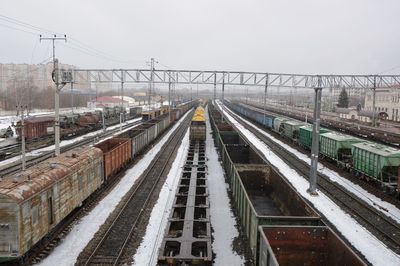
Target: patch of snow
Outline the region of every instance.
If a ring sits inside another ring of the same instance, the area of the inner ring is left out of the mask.
[[[371,264],[384,266],[395,265],[400,265],[400,256],[391,250],[374,236],[365,228],[356,221],[348,214],[346,213],[327,196],[322,192],[318,190],[319,196],[315,197],[306,192],[309,186],[308,182],[274,153],[267,145],[248,130],[241,125],[227,112],[223,111],[226,116],[246,137],[253,145],[259,149],[269,161],[273,165],[279,170],[282,174],[295,188],[300,195],[307,200],[335,226],[341,233]],[[221,105],[218,104],[221,110]]]
[[[338,173],[328,168],[325,168],[323,164],[319,163],[318,166],[318,172],[319,172],[329,177],[330,180],[335,182],[339,184],[355,195],[362,199],[370,205],[385,215],[392,218],[397,222],[400,223],[400,210],[396,206],[381,199],[370,193],[358,185],[343,177]],[[243,118],[238,116],[236,116],[244,122],[257,130],[257,131],[266,136],[297,157],[310,165],[311,161],[310,157],[302,153],[279,140],[264,130],[259,128],[254,124]]]
[[[189,129],[183,139],[169,173],[165,182],[160,192],[159,197],[152,211],[146,230],[145,235],[133,258],[133,265],[157,265],[158,253],[161,246],[165,230],[171,210],[178,185],[178,184],[189,148]]]
[[[234,251],[232,246],[234,238],[238,237],[239,233],[236,227],[236,221],[234,215],[231,210],[227,190],[228,184],[225,183],[224,175],[224,171],[218,158],[218,154],[214,145],[211,128],[209,121],[208,109],[206,109],[206,124],[207,128],[206,151],[208,174],[207,178],[210,204],[210,214],[211,224],[214,230],[213,235],[214,240],[212,244],[212,250],[216,255],[214,263],[215,266],[236,265],[245,265],[245,260]]]
[[[123,197],[135,183],[138,178],[148,167],[169,137],[177,128],[188,113],[186,113],[181,120],[177,122],[169,132],[139,161],[131,168],[127,170],[125,175],[114,188],[93,210],[74,225],[70,232],[54,250],[49,256],[42,261],[39,265],[47,265],[51,266],[56,265],[74,265],[79,254],[86,246],[100,227],[106,220],[110,214],[115,208]]]

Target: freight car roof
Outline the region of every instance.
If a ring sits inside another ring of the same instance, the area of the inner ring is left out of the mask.
[[[296,126],[301,126],[305,124],[305,122],[298,121],[294,120],[287,120],[289,121],[285,121],[284,123],[289,125]]]
[[[362,140],[358,138],[348,135],[335,132],[327,132],[320,136],[328,138],[333,139],[339,142],[346,141],[356,142],[357,141],[361,142]]]
[[[50,117],[46,116],[47,117],[32,117],[24,119],[25,124],[26,123],[30,123],[45,122],[54,122],[54,117]]]
[[[7,197],[12,199],[16,202],[19,203],[42,191],[44,189],[71,173],[73,169],[76,165],[92,162],[97,157],[102,157],[102,153],[100,149],[92,147],[81,147],[62,154],[58,157],[51,158],[27,169],[26,171],[4,177],[0,182],[0,197]]]
[[[363,142],[359,143],[353,144],[354,147],[365,150],[371,153],[377,154],[384,157],[396,157],[400,158],[400,150],[387,146],[374,143],[370,142]]]

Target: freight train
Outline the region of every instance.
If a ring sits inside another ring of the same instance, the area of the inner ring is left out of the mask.
[[[278,170],[262,158],[254,147],[250,145],[245,138],[228,123],[222,119],[222,113],[209,104],[210,121],[216,147],[218,148],[221,160],[226,173],[226,179],[229,186],[236,215],[250,246],[251,256],[256,266],[283,265],[365,265],[361,259],[325,224],[319,215],[302,197]]]
[[[340,168],[348,170],[358,177],[378,184],[390,194],[395,194],[398,198],[400,185],[400,150],[392,147],[368,141],[349,135],[336,132],[325,128],[321,128],[319,142],[321,158],[335,162]],[[275,116],[268,114],[263,114],[248,107],[240,103],[225,102],[227,106],[239,114],[288,139],[308,150],[311,150],[312,140],[312,126],[306,123],[284,117]]]
[[[190,102],[171,110],[171,115],[167,114],[146,122],[132,129],[122,133],[110,139],[101,142],[91,147],[82,147],[71,150],[56,157],[48,159],[19,173],[2,177],[0,181],[0,261],[19,260],[23,261],[33,246],[37,245],[59,226],[68,215],[104,184],[109,182],[124,168],[133,160],[173,122],[183,116],[188,110],[197,105],[197,102]]]
[[[101,111],[97,110],[93,112],[88,112],[81,114],[66,114],[60,115],[60,129],[61,139],[67,139],[84,134],[99,129],[103,126],[103,118],[106,126],[117,124],[120,120],[120,114],[123,113],[123,119],[132,119],[141,115],[141,107],[130,108],[128,113],[117,106],[112,108],[106,107]],[[30,118],[24,119],[24,134],[27,142],[32,142],[40,140],[52,139],[54,132],[54,117],[32,117]],[[18,140],[21,140],[21,121],[17,121],[17,130]]]

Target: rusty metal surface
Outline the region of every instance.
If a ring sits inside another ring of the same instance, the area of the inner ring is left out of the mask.
[[[54,126],[54,118],[50,117],[36,117],[32,118],[26,119],[24,121],[24,133],[26,140],[28,140],[45,137],[53,133],[52,129]],[[20,139],[21,136],[21,128],[17,127],[17,134]],[[17,126],[21,126],[20,120],[17,124]]]
[[[111,138],[113,139],[108,139],[100,143],[95,145],[95,146],[103,151],[103,160],[105,177],[106,179],[113,175],[130,161],[132,157],[132,140],[128,138]]]
[[[16,174],[3,177],[0,183],[0,195],[11,198],[16,202],[21,202],[40,192],[66,176],[72,172],[74,168],[79,166],[83,162],[92,160],[102,155],[101,150],[91,147],[81,147],[62,154],[58,157],[51,158]]]
[[[209,204],[206,174],[205,157],[205,146],[204,142],[192,141],[189,150],[184,168],[175,197],[174,205],[173,205],[162,244],[159,255],[159,265],[174,265],[182,263],[187,263],[184,265],[211,265],[212,260],[211,243],[211,234]]]
[[[80,116],[78,119],[77,123],[78,125],[83,127],[88,126],[93,126],[97,124],[98,124],[100,118],[98,116],[91,113],[85,113],[85,114]]]
[[[328,265],[366,265],[332,230],[325,226],[259,226],[260,236],[260,257],[258,265]],[[269,256],[270,264],[266,263]]]

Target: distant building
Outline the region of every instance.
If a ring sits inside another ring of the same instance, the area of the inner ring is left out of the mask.
[[[95,108],[111,107],[120,106],[123,104],[125,107],[128,106],[128,102],[124,99],[123,103],[121,99],[112,97],[113,96],[101,96],[103,97],[99,97],[95,98],[88,102],[87,106],[92,109]]]
[[[128,96],[124,96],[123,99],[125,103],[126,101],[127,106],[124,107],[126,107],[138,105],[138,104],[134,98]],[[122,99],[122,96],[111,96],[114,98],[118,99]]]
[[[391,88],[377,88],[376,91],[375,107],[375,111],[379,113],[383,112],[387,113],[387,119],[394,121],[400,121],[400,87],[395,87]],[[366,94],[365,102],[365,106],[364,110],[372,111],[373,105],[373,94],[372,90],[368,90]]]
[[[40,89],[44,89],[48,87],[52,87],[55,86],[52,79],[53,63],[48,63],[46,64],[0,64],[0,91],[5,91],[11,88],[12,89],[13,84],[15,80],[29,80],[36,86]],[[91,83],[88,77],[81,76],[77,76],[75,81],[74,88],[77,89],[90,89]],[[59,64],[59,69],[77,69],[77,67],[72,65],[63,64]]]
[[[359,121],[369,123],[371,123],[373,119],[374,115],[372,111],[363,110],[359,111],[357,109],[353,108],[337,108],[336,111],[341,119],[349,120],[354,121]],[[378,120],[383,120],[387,119],[387,114],[384,112],[377,112],[379,111],[375,112],[375,118]]]

